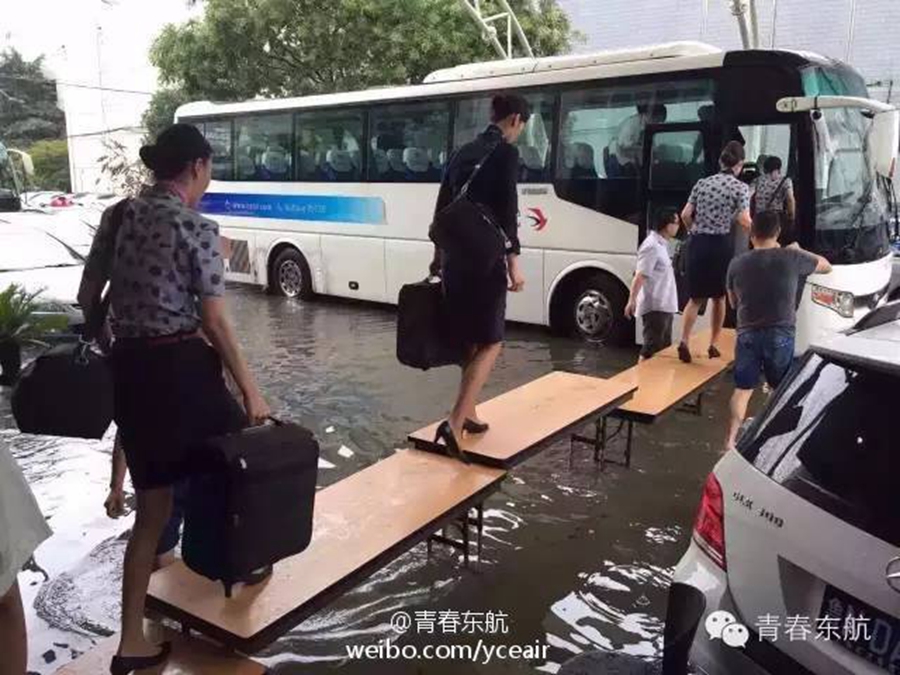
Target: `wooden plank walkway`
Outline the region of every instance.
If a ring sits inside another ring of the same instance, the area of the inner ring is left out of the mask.
[[[141,672],[150,672],[154,675],[264,675],[267,669],[260,664],[203,640],[182,635],[170,630],[163,629],[163,639],[172,642],[173,649],[169,660],[164,667]],[[98,675],[109,672],[109,665],[118,645],[119,636],[115,635],[102,641],[94,648],[71,663],[57,670],[55,675]]]
[[[405,449],[320,491],[317,495],[312,542],[307,550],[276,565],[272,577],[257,586],[236,588],[233,599],[226,599],[221,585],[195,574],[179,562],[152,575],[146,606],[231,647],[250,654],[260,650],[367,577],[420,542],[426,541],[437,529],[461,517],[465,518],[467,534],[469,513],[498,488],[505,475],[503,471],[482,466],[466,465],[445,456]]]
[[[735,332],[727,329],[723,334],[720,349],[722,357],[710,360],[706,352],[709,340],[707,330],[692,338],[692,363],[686,364],[678,360],[676,345],[666,349],[649,359],[613,377],[610,381],[621,381],[637,387],[634,396],[609,415],[617,418],[630,419],[642,423],[652,423],[659,417],[680,405],[707,386],[729,368],[734,360]]]
[[[634,395],[615,410],[595,422],[595,433],[594,438],[573,434],[572,443],[585,443],[593,446],[596,460],[604,467],[606,462],[630,466],[633,442],[633,424],[653,424],[661,417],[676,409],[684,409],[700,415],[703,390],[725,373],[733,363],[736,337],[733,330],[725,329],[720,342],[721,357],[711,360],[708,355],[709,330],[698,332],[691,340],[692,363],[686,365],[678,359],[677,344],[614,376],[609,381],[637,388]],[[626,436],[624,461],[608,460],[606,456],[607,445],[612,439],[607,431],[609,418],[624,420]],[[696,397],[696,403],[688,404],[688,400]]]
[[[491,425],[490,432],[480,435],[465,435],[460,442],[461,447],[473,461],[490,466],[509,468],[523,461],[540,449],[543,444],[596,416],[602,417],[620,406],[632,396],[638,385],[624,381],[615,381],[558,371],[546,375],[496,397],[478,406],[479,415]],[[409,435],[409,440],[419,449],[443,452],[443,446],[435,447],[433,440],[439,421]]]

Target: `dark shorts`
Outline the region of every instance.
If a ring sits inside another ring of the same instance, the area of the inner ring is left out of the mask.
[[[221,360],[217,352],[201,338],[157,346],[145,346],[120,340],[114,346],[112,362],[115,386],[115,419],[120,431],[127,463],[135,489],[148,489],[171,486],[203,467],[193,451],[205,439],[239,430],[246,425],[246,417],[241,407],[228,390],[223,376]]]
[[[788,372],[793,362],[795,337],[793,329],[780,327],[749,329],[740,332],[737,339],[734,368],[734,377],[735,385],[738,389],[753,390],[758,385],[761,373],[765,376],[766,381],[772,388],[776,388]]]
[[[725,235],[695,234],[691,236],[687,256],[687,281],[689,297],[696,300],[723,297],[726,293],[726,279],[729,265],[733,256],[734,246],[732,236]]]
[[[642,358],[649,358],[658,352],[668,348],[672,343],[672,330],[674,314],[666,312],[651,311],[642,315],[642,326],[643,342],[640,354]]]

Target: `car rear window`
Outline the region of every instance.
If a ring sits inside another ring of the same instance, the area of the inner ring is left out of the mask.
[[[891,432],[899,427],[895,415],[900,415],[897,393],[900,377],[827,360],[817,354],[809,354],[799,364],[792,375],[741,441],[739,451],[758,469],[789,490],[847,522],[894,545],[900,545],[900,511],[897,507],[896,461],[891,461],[891,454],[897,454],[896,440],[892,445]]]

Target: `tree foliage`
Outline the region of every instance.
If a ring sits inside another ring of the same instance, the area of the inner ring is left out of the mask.
[[[112,137],[108,137],[103,140],[104,153],[99,159],[101,171],[109,180],[115,193],[136,197],[143,186],[150,183],[150,174],[141,160],[133,158],[124,144]]]
[[[65,134],[65,115],[57,106],[57,94],[55,84],[45,76],[42,69],[42,56],[32,61],[24,59],[17,50],[10,48],[0,53],[0,132],[7,147],[25,148],[40,140],[64,138]]]
[[[70,191],[70,182],[68,144],[65,139],[40,140],[26,150],[32,156],[35,172],[32,182],[38,189],[47,190],[54,190],[66,192]]]
[[[180,25],[166,25],[151,49],[151,61],[159,68],[162,83],[179,89],[192,99],[228,100],[313,94],[419,82],[431,71],[464,63],[497,58],[466,12],[454,0],[206,0],[203,17]],[[540,0],[541,15],[530,12],[531,0],[510,0],[537,55],[551,55],[566,52],[574,40],[581,39],[555,0]],[[489,9],[490,0],[482,4]]]
[[[147,131],[146,141],[150,143],[154,142],[159,134],[167,127],[173,123],[176,110],[181,105],[190,101],[191,97],[181,88],[166,87],[156,92],[142,117],[142,124]]]

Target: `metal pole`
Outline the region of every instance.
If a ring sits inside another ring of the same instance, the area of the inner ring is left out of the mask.
[[[855,27],[857,8],[857,0],[851,0],[849,23],[846,54],[845,61],[849,63],[851,58],[854,39]]]
[[[459,0],[460,4],[466,9],[482,30],[482,35],[485,40],[491,43],[495,50],[501,58],[507,59],[512,56],[505,53],[502,43],[498,40],[496,29],[485,21],[480,12],[480,7],[473,6],[468,0]]]
[[[747,0],[731,0],[731,11],[737,20],[743,46],[744,49],[752,49],[752,44],[747,17]]]
[[[754,49],[759,49],[760,44],[759,39],[759,30],[757,9],[756,0],[749,0],[749,5],[748,7],[751,33],[752,47]]]
[[[772,21],[770,48],[775,50],[776,46],[777,29],[778,13],[778,0],[772,0],[773,4]]]
[[[508,0],[499,0],[501,6],[508,14],[511,23],[521,45],[526,54],[529,58],[533,58],[534,54],[529,41],[523,30],[521,25],[515,13],[509,4]],[[512,55],[510,51],[510,56]]]

